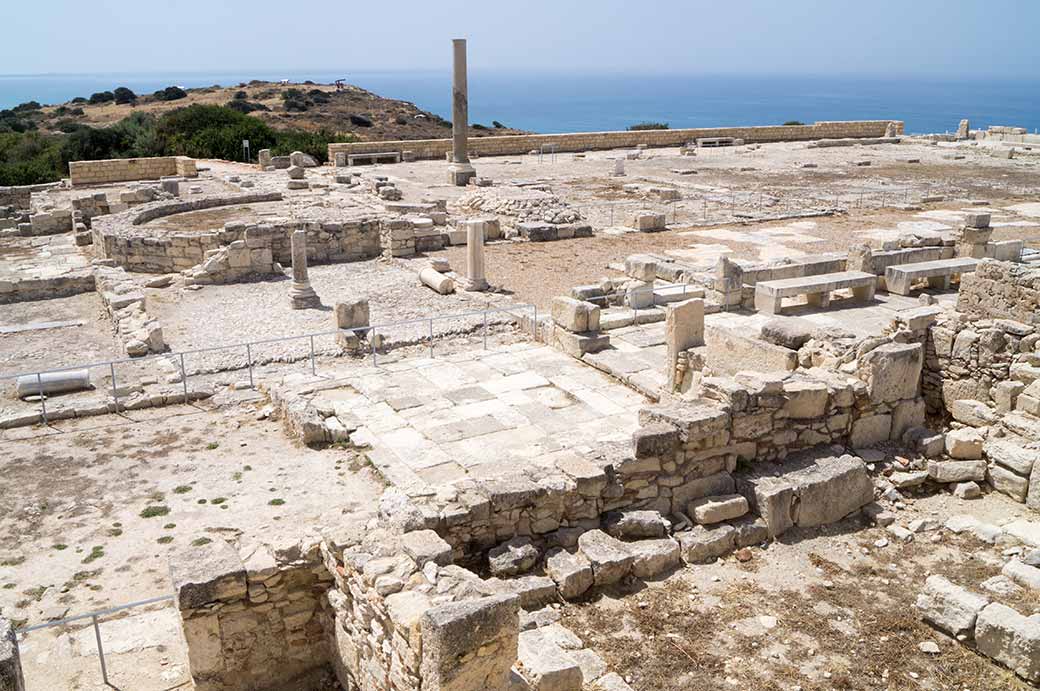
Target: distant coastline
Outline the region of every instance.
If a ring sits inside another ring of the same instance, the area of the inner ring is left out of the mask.
[[[790,120],[901,119],[909,133],[952,132],[961,118],[968,118],[974,127],[1013,125],[1040,130],[1040,80],[1001,81],[974,78],[956,81],[935,79],[813,76],[733,76],[529,74],[473,70],[470,76],[471,122],[500,121],[511,127],[543,133],[578,131],[619,130],[642,121],[668,122],[672,128],[778,124]],[[450,76],[446,70],[434,72],[344,72],[244,72],[59,75],[0,75],[0,108],[9,108],[29,100],[52,105],[124,85],[142,94],[174,84],[188,88],[218,85],[228,86],[254,79],[330,82],[340,78],[385,97],[404,100],[444,117],[450,117]]]

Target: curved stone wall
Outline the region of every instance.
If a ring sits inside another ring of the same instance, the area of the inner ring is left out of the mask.
[[[95,218],[92,230],[95,250],[99,258],[114,260],[119,266],[132,271],[162,273],[187,270],[203,262],[207,253],[242,239],[251,249],[270,248],[274,261],[287,265],[291,264],[290,237],[295,230],[306,229],[308,236],[308,258],[313,263],[350,261],[376,257],[380,254],[380,218],[376,216],[346,215],[342,218],[308,219],[265,218],[263,222],[254,223],[232,222],[217,230],[176,232],[154,231],[146,225],[150,221],[177,214],[254,203],[282,201],[281,193],[276,192],[202,197],[196,199],[158,202],[139,206],[126,212]]]

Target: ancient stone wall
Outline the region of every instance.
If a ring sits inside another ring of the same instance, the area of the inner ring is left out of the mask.
[[[812,125],[714,128],[575,133],[562,134],[471,137],[468,144],[470,154],[489,156],[522,154],[545,147],[553,147],[560,152],[631,148],[643,145],[654,147],[680,146],[699,138],[728,137],[742,139],[747,143],[802,141],[835,138],[876,138],[884,136],[890,121],[842,121],[838,122],[818,122]],[[337,153],[352,154],[411,151],[418,158],[443,159],[452,148],[452,139],[335,143],[328,145],[329,160],[334,161]],[[902,134],[903,122],[895,121],[897,132]]]
[[[171,562],[171,573],[182,618],[192,674],[199,691],[222,691],[229,689],[309,688],[311,677],[324,669],[328,662],[324,631],[329,614],[326,596],[332,578],[321,563],[316,545],[304,552],[297,546],[282,550],[272,550],[260,545],[244,558],[226,542],[217,542],[193,548]]]
[[[4,187],[0,187],[0,206],[10,206],[17,210],[28,210],[31,206],[31,195],[32,189],[28,186],[8,186]]]
[[[95,279],[89,271],[83,271],[73,274],[51,278],[13,280],[15,281],[0,280],[0,304],[5,304],[49,299],[76,295],[95,291]]]
[[[197,170],[194,160],[186,157],[155,157],[149,158],[114,159],[91,161],[74,161],[69,163],[71,185],[91,185],[138,180],[155,180],[165,176],[197,177]]]
[[[166,350],[162,329],[158,321],[147,314],[145,296],[122,267],[97,266],[94,273],[96,288],[114,324],[127,354],[132,357],[139,357],[154,353],[160,353]]]
[[[988,319],[1010,319],[1033,325],[1040,324],[1040,268],[1023,264],[987,259],[979,263],[974,273],[962,276],[958,297],[957,310],[970,317]]]

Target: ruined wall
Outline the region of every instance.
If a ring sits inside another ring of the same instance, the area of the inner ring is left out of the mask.
[[[73,185],[91,185],[138,180],[154,180],[166,176],[198,177],[195,160],[185,157],[154,157],[148,158],[114,159],[91,161],[74,161],[69,163],[70,178]]]
[[[316,545],[304,554],[298,548],[275,554],[262,545],[243,560],[235,549],[222,540],[193,548],[172,561],[171,573],[182,618],[192,674],[198,691],[222,691],[232,689],[293,689],[310,687],[305,680],[324,669],[328,661],[324,632],[328,615],[326,595],[332,579],[320,561]]]
[[[490,156],[523,154],[541,147],[553,147],[560,152],[628,148],[644,145],[654,147],[679,146],[698,138],[729,137],[742,139],[747,143],[765,142],[804,141],[832,138],[876,138],[884,136],[890,121],[845,121],[841,122],[818,122],[813,125],[711,128],[637,131],[471,137],[468,145],[470,154]],[[419,158],[442,159],[451,149],[451,139],[334,143],[328,146],[329,161],[333,161],[337,153],[349,154],[411,151]],[[903,123],[896,120],[897,133],[903,133]]]
[[[42,279],[25,279],[13,281],[0,280],[0,304],[6,304],[66,297],[95,291],[95,279],[89,271],[77,272],[79,273],[59,277]]]
[[[987,319],[1011,319],[1033,325],[1040,324],[1040,268],[1023,264],[987,259],[979,263],[974,273],[962,276],[956,309],[969,317]]]
[[[28,210],[31,205],[31,195],[32,189],[28,186],[9,186],[5,187],[0,187],[0,206],[10,206],[17,210]]]

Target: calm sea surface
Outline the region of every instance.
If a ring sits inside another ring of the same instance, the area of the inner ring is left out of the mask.
[[[777,124],[790,120],[904,119],[908,132],[921,133],[953,131],[962,117],[970,118],[973,128],[994,125],[1016,125],[1033,131],[1040,128],[1040,80],[934,80],[914,78],[780,76],[628,75],[540,74],[472,71],[470,75],[470,122],[490,125],[494,119],[512,127],[545,133],[598,130],[618,130],[643,121],[668,122],[672,128]],[[172,84],[187,87],[236,84],[253,79],[331,82],[339,77],[381,95],[411,102],[450,119],[450,71],[434,72],[276,72],[108,74],[0,76],[0,107],[7,108],[32,99],[49,105],[123,85],[144,94]]]

